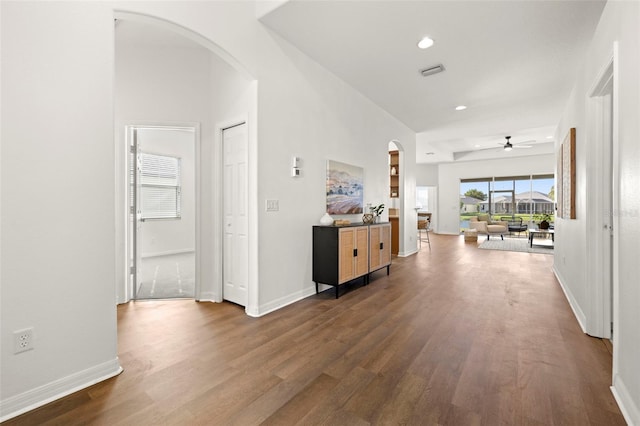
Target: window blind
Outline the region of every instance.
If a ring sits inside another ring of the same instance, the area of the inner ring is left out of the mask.
[[[141,207],[142,219],[157,219],[180,218],[181,191],[180,184],[180,159],[175,157],[144,153],[140,153],[140,177]]]

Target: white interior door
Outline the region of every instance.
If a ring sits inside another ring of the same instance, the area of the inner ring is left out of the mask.
[[[134,198],[135,202],[134,215],[134,225],[135,229],[133,238],[135,261],[133,271],[135,278],[134,283],[135,283],[133,296],[134,300],[138,298],[138,294],[142,283],[142,274],[139,267],[142,265],[142,251],[140,246],[143,236],[143,226],[141,204],[141,174],[140,151],[140,145],[138,139],[138,130],[134,129],[134,145],[133,150],[135,154],[135,168],[134,172],[135,176]]]
[[[594,141],[590,162],[595,171],[587,177],[590,189],[589,200],[590,213],[587,217],[587,227],[594,230],[588,252],[591,260],[588,264],[590,296],[593,301],[591,310],[587,318],[587,333],[592,336],[612,339],[615,327],[614,292],[617,278],[616,251],[617,222],[615,213],[617,209],[619,189],[615,177],[618,173],[616,133],[614,69],[615,53],[594,85],[588,105],[588,110],[590,127],[589,131]]]
[[[248,140],[246,123],[242,123],[223,130],[222,135],[224,174],[223,172],[223,240],[223,299],[245,306],[247,305],[248,296],[248,196],[247,191],[248,177]]]
[[[135,299],[142,281],[141,275],[138,271],[138,268],[141,263],[141,251],[138,243],[142,236],[142,227],[140,203],[140,165],[138,137],[138,132],[136,127],[129,127],[127,130],[127,137],[129,142],[128,179],[129,186],[128,189],[129,218],[128,223],[129,280],[128,298]]]
[[[607,86],[606,91],[602,98],[602,122],[603,126],[602,141],[604,145],[603,150],[603,178],[602,195],[603,211],[608,213],[604,215],[603,225],[601,229],[604,235],[602,237],[602,254],[603,268],[602,272],[604,304],[604,316],[603,321],[605,324],[604,337],[613,339],[614,318],[613,311],[613,251],[614,239],[613,224],[614,200],[613,153],[613,120],[612,84]],[[611,327],[605,327],[608,322]]]

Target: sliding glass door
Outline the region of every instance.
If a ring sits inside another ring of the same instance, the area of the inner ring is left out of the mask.
[[[467,229],[470,218],[479,214],[490,214],[493,218],[508,217],[522,217],[524,223],[532,223],[545,214],[550,216],[553,223],[555,208],[554,174],[544,175],[512,176],[502,177],[487,177],[461,180],[460,187],[460,231]]]

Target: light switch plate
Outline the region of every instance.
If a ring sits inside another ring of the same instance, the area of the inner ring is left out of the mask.
[[[266,211],[268,212],[272,212],[279,211],[279,200],[266,199]]]

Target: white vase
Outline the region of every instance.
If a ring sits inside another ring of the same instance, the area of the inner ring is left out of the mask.
[[[334,221],[334,219],[327,213],[325,213],[320,219],[320,224],[323,225],[328,226],[333,225]]]

